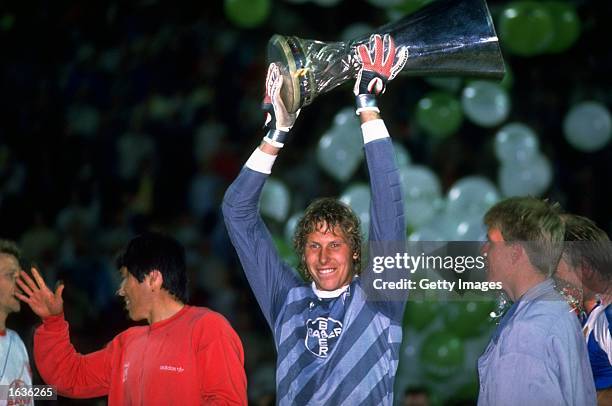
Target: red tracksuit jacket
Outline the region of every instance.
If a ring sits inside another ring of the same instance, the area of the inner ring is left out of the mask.
[[[116,336],[104,349],[85,355],[78,354],[70,342],[68,327],[63,315],[47,317],[36,331],[34,338],[34,356],[38,370],[46,383],[57,387],[58,394],[68,397],[85,398],[108,395],[108,405],[152,405],[247,404],[243,349],[240,339],[222,315],[205,308],[185,306],[182,310],[170,318],[147,326],[133,327]]]

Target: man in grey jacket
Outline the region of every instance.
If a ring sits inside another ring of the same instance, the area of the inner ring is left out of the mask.
[[[513,197],[498,203],[487,212],[484,219],[488,229],[488,241],[483,249],[488,261],[487,277],[490,281],[501,282],[506,293],[514,303],[504,316],[478,363],[480,387],[478,405],[594,405],[597,401],[586,348],[578,320],[565,301],[555,289],[551,277],[557,267],[563,249],[564,227],[558,207],[547,202],[529,197]]]

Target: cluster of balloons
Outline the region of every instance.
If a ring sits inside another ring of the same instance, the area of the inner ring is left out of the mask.
[[[485,80],[476,80],[468,82],[462,90],[460,99],[453,94],[461,85],[461,80],[457,78],[429,78],[427,82],[441,89],[428,92],[418,103],[415,116],[417,125],[428,135],[437,138],[445,138],[457,132],[462,125],[464,116],[474,124],[484,127],[494,127],[505,121],[510,113],[511,105],[510,98],[504,84]]]
[[[496,303],[489,297],[469,293],[458,299],[446,301],[432,299],[415,299],[409,297],[404,315],[404,335],[397,384],[406,386],[421,385],[425,382],[442,398],[457,398],[474,399],[478,393],[478,385],[474,383],[476,359],[483,352],[495,324],[489,315]]]
[[[499,15],[497,26],[501,45],[510,53],[518,56],[527,57],[544,54],[559,53],[568,49],[576,42],[580,35],[580,20],[575,10],[574,5],[566,1],[515,1],[507,4]]]
[[[458,337],[451,331],[438,331],[431,334],[425,339],[420,352],[420,356],[425,373],[433,378],[446,378],[457,374],[462,368],[464,363],[465,357],[464,347],[462,339]]]
[[[362,237],[367,240],[369,231],[370,219],[370,206],[371,196],[369,184],[358,182],[349,185],[340,195],[339,200],[350,206],[360,220],[361,224]],[[340,139],[338,143],[331,145],[330,148],[339,147],[344,142],[351,142],[354,144],[346,149],[352,153],[351,164],[357,166],[361,161],[363,154],[361,139],[356,139],[355,134],[350,135],[350,131],[356,131],[356,128],[350,128],[346,131],[347,139]],[[411,160],[410,156],[404,147],[400,144],[394,142],[395,156],[396,162],[400,171],[400,176],[410,166]],[[338,177],[337,169],[341,169],[340,175],[349,177],[356,168],[352,169],[350,174],[344,171],[348,168],[339,168],[339,162],[333,158],[326,157],[323,161],[319,161],[321,166],[336,177]],[[341,111],[336,117],[334,128],[339,125],[341,127],[347,125],[345,120],[353,120],[354,114],[348,115],[353,110],[348,108]],[[328,152],[333,154],[333,151],[319,149],[318,156]],[[325,134],[324,137],[328,136],[331,144],[331,139],[334,135]],[[353,154],[359,154],[359,159]],[[342,162],[341,165],[346,165],[346,162]],[[360,146],[358,150],[354,145]],[[342,158],[347,157],[343,153]],[[355,124],[351,122],[350,127]],[[319,145],[321,148],[322,141]]]
[[[416,207],[407,203],[406,215],[407,221],[414,231],[409,236],[409,240],[414,241],[483,241],[486,237],[486,229],[483,223],[483,217],[487,210],[500,199],[500,194],[494,184],[486,178],[481,176],[469,176],[459,180],[451,186],[445,198],[438,197],[434,202],[430,202],[429,207]],[[424,221],[420,223],[415,223],[412,216]],[[410,196],[406,194],[405,200],[409,203]],[[420,208],[421,212],[408,210],[416,210]]]
[[[498,183],[504,196],[541,196],[548,188],[552,181],[553,174],[550,161],[539,150],[539,142],[536,133],[527,125],[520,123],[510,123],[500,128],[495,137],[495,154],[501,164],[498,174]]]
[[[579,150],[585,152],[593,152],[599,150],[608,144],[612,136],[612,119],[609,111],[603,104],[593,101],[586,101],[574,105],[567,114],[564,120],[563,125],[564,134],[566,139],[570,145]]]

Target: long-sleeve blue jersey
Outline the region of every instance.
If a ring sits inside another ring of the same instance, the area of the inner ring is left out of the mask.
[[[321,405],[392,404],[394,378],[397,369],[402,332],[401,321],[405,300],[374,301],[366,299],[366,291],[362,286],[363,278],[354,277],[348,288],[338,297],[326,299],[316,295],[312,287],[304,282],[277,254],[270,235],[258,211],[258,200],[267,175],[244,167],[224,196],[223,211],[227,229],[261,309],[273,332],[278,356],[276,373],[277,403],[283,405]],[[370,209],[371,223],[369,237],[371,241],[396,243],[405,240],[405,226],[399,176],[395,163],[391,140],[387,137],[366,143],[365,150],[370,178],[372,200]],[[372,271],[366,266],[364,272]]]

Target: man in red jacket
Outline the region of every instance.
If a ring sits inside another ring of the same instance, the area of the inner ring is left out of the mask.
[[[59,395],[75,398],[87,398],[107,395],[109,405],[149,405],[246,404],[246,382],[242,344],[234,330],[221,315],[208,309],[186,305],[187,287],[184,248],[172,238],[156,233],[147,233],[133,239],[116,262],[123,278],[118,293],[123,298],[131,320],[148,320],[148,326],[133,327],[117,335],[104,349],[85,355],[78,354],[70,342],[68,325],[63,315],[62,284],[53,292],[47,286],[37,270],[32,268],[32,278],[23,272],[18,283],[24,294],[17,294],[18,298],[27,303],[43,322],[36,330],[34,338],[34,359],[45,383],[55,386]]]

